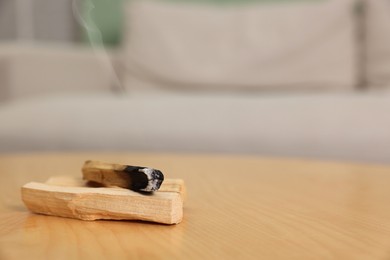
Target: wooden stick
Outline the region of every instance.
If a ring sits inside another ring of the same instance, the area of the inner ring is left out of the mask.
[[[161,171],[152,168],[117,164],[107,163],[96,161],[89,161],[91,160],[85,162],[82,168],[83,177],[84,179],[102,184],[106,186],[116,186],[133,190],[138,191],[152,192],[158,190],[164,179],[164,176]]]
[[[87,182],[89,181],[84,180],[80,177],[58,176],[53,176],[55,177],[50,177],[45,183],[49,185],[61,186],[70,187],[85,187],[94,186]],[[186,195],[186,193],[184,181],[181,179],[165,179],[158,192],[175,192],[180,193],[184,202]]]
[[[96,188],[86,186],[86,182],[78,178],[64,177],[52,178],[45,183],[30,182],[22,187],[22,199],[29,210],[36,213],[87,220],[107,219],[124,220],[139,220],[155,222],[167,224],[176,224],[181,222],[183,214],[183,188],[184,184],[182,180],[169,179],[161,186],[161,190],[148,195],[121,188],[114,188],[100,187]]]

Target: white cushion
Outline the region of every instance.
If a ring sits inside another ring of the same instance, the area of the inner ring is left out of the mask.
[[[116,151],[207,152],[255,153],[270,156],[310,157],[331,159],[382,162],[390,163],[390,93],[371,94],[367,93],[335,94],[284,95],[259,93],[258,95],[213,95],[198,93],[198,95],[191,94],[155,96],[151,95],[129,95],[129,97],[109,95],[79,95],[40,97],[23,101],[10,102],[6,105],[0,106],[0,153],[35,151],[81,150]]]
[[[159,86],[189,88],[195,87],[232,88],[309,88],[313,89],[324,88],[349,88],[355,84],[355,53],[353,0],[304,1],[275,3],[264,3],[220,6],[216,5],[182,3],[175,1],[132,1],[128,8],[125,49],[128,74],[128,88],[137,87],[133,80],[140,78],[155,82]]]
[[[366,40],[367,56],[366,54],[367,67],[366,65],[367,73],[367,80],[370,86],[378,87],[385,86],[390,87],[390,1],[386,0],[366,0],[366,19],[367,23]]]

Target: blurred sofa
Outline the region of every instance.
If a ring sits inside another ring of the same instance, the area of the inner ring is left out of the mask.
[[[119,50],[107,50],[69,46],[2,44],[0,48],[0,152],[57,151],[119,151],[234,153],[256,154],[267,156],[297,157],[390,163],[390,21],[390,4],[385,0],[273,1],[228,4],[146,0],[129,2],[126,7],[125,41]]]

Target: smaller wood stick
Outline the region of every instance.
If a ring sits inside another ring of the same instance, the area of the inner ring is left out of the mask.
[[[161,171],[152,168],[117,164],[116,164],[87,160],[82,168],[83,178],[85,180],[99,183],[105,186],[116,186],[130,189],[136,191],[152,192],[159,189],[164,179],[164,176]]]

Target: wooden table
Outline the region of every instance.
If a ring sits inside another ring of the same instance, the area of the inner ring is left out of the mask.
[[[248,259],[390,259],[390,167],[298,160],[264,159],[253,157],[197,155],[121,154],[36,154],[32,155],[0,155],[0,171],[2,179],[0,186],[0,259],[146,259]],[[184,178],[189,192],[184,207],[184,221],[177,225],[164,225],[126,221],[85,221],[32,214],[26,210],[20,198],[20,187],[30,181],[45,181],[49,176],[58,175],[80,176],[80,168],[85,159],[91,159],[155,167],[164,171],[167,178]]]

